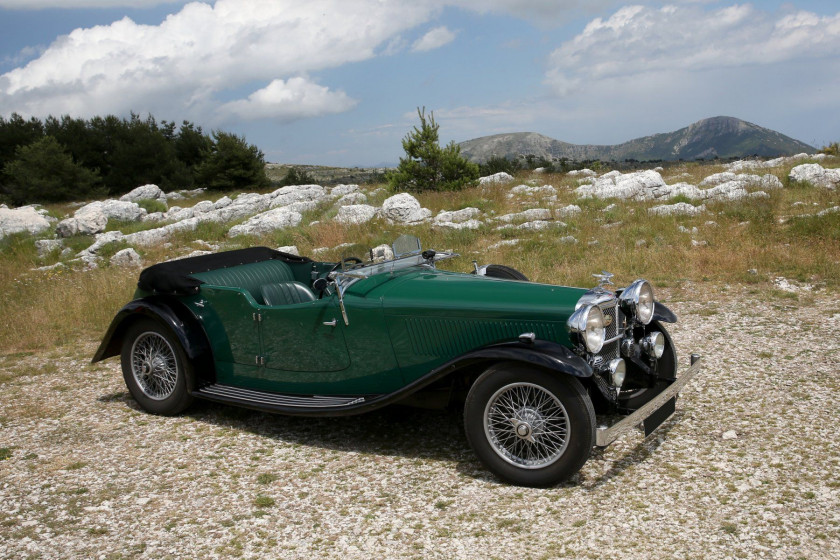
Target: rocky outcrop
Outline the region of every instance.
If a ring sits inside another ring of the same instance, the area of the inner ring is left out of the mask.
[[[516,213],[502,215],[496,218],[496,220],[506,223],[516,223],[539,220],[552,220],[552,213],[550,209],[536,208]]]
[[[693,216],[703,213],[706,209],[705,204],[697,207],[684,202],[680,202],[675,204],[663,205],[656,206],[648,209],[649,214],[664,216],[676,216],[680,215]]]
[[[479,178],[479,184],[483,185],[502,184],[510,182],[514,180],[513,176],[505,172],[499,172],[492,175]]]
[[[376,216],[377,212],[377,208],[366,204],[353,204],[340,207],[335,219],[337,222],[345,224],[360,224],[368,222]]]
[[[33,235],[37,235],[44,232],[49,229],[51,225],[45,216],[45,211],[40,211],[36,208],[32,206],[27,206],[11,209],[3,205],[0,209],[0,239],[12,234],[21,233],[25,232]]]
[[[122,201],[128,201],[135,202],[141,200],[156,200],[166,203],[166,194],[156,185],[152,184],[148,184],[136,188],[119,198]]]
[[[808,183],[818,187],[833,189],[840,187],[840,170],[834,169],[826,169],[818,164],[803,164],[795,167],[791,170],[788,177],[790,181]]]
[[[132,248],[127,248],[119,251],[111,257],[110,261],[111,265],[128,268],[140,268],[143,264],[141,256]]]
[[[230,228],[228,232],[228,237],[235,237],[241,235],[256,235],[266,233],[280,229],[285,229],[291,227],[295,227],[300,224],[302,217],[300,213],[294,210],[282,207],[270,210],[254,216],[243,223]]]
[[[422,207],[417,199],[408,193],[401,193],[388,198],[384,201],[380,212],[383,217],[391,223],[400,224],[417,224],[427,221],[431,216],[431,210]]]

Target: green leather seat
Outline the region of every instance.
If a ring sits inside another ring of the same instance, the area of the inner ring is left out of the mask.
[[[265,305],[272,306],[285,305],[301,303],[312,301],[316,299],[314,294],[310,288],[299,282],[295,281],[283,282],[266,284],[261,287],[261,293]]]
[[[262,285],[283,282],[290,282],[295,280],[289,265],[279,260],[267,260],[261,262],[245,264],[231,267],[192,274],[191,276],[208,285],[243,288],[259,303],[263,304],[262,291]]]

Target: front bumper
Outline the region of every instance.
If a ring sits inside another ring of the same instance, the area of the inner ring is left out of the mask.
[[[606,447],[618,438],[641,424],[648,418],[655,414],[662,408],[667,405],[670,400],[675,397],[680,390],[699,373],[701,360],[700,355],[692,354],[690,367],[663,391],[646,404],[610,427],[603,426],[596,429],[596,447]]]

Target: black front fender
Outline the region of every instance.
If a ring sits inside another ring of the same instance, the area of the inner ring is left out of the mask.
[[[660,322],[677,323],[677,316],[668,307],[657,301],[655,302],[654,313],[652,319]]]
[[[440,369],[448,368],[457,369],[463,365],[467,365],[477,361],[482,361],[490,359],[502,361],[516,361],[581,378],[591,377],[593,373],[591,366],[584,360],[567,347],[557,343],[543,340],[536,340],[532,343],[510,342],[492,345],[469,352],[448,363]]]
[[[168,296],[149,296],[144,298],[134,300],[125,305],[114,318],[93,358],[92,363],[120,354],[126,329],[135,321],[142,318],[150,318],[166,326],[178,339],[185,354],[194,364],[196,372],[203,380],[214,381],[206,376],[212,377],[213,365],[212,352],[206,335],[199,321],[187,307],[175,298]]]

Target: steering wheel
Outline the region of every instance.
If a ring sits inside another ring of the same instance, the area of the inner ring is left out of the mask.
[[[341,267],[345,263],[361,264],[363,262],[362,259],[355,257],[346,257],[337,263],[330,269],[330,273],[335,271]]]

